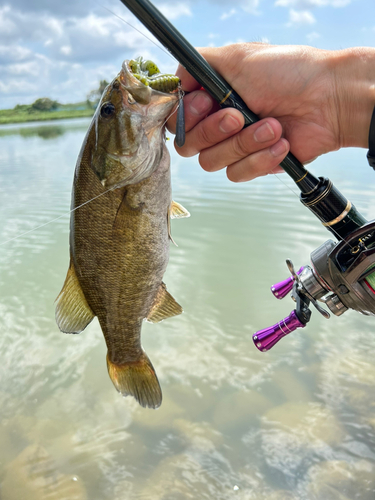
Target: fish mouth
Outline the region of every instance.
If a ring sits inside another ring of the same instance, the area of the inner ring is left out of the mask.
[[[180,82],[179,78],[174,75],[168,74],[161,74],[155,64],[150,61],[143,61],[142,57],[134,60],[125,60],[122,65],[122,68],[119,75],[119,80],[122,87],[137,103],[145,105],[149,104],[153,101],[158,101],[158,103],[169,101],[177,101],[179,98],[179,88]],[[147,67],[151,65],[156,68],[157,72],[149,71],[151,70]]]

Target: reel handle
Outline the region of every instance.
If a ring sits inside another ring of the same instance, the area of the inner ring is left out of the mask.
[[[295,279],[294,276],[291,276],[286,279],[282,281],[271,286],[271,291],[276,298],[280,300],[282,299],[292,290]],[[304,266],[301,266],[299,270],[298,270],[296,274],[300,275],[304,268]]]
[[[293,310],[290,315],[274,325],[264,329],[257,331],[253,336],[253,340],[255,345],[260,351],[264,352],[269,350],[282,338],[292,332],[298,328],[302,328],[306,326],[305,324],[300,321],[297,315],[296,310]]]

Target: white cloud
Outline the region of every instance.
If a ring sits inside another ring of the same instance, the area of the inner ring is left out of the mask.
[[[351,3],[351,0],[278,0],[275,2],[275,6],[290,7],[294,7],[298,9],[306,9],[314,7],[332,6],[333,7],[343,7]]]
[[[25,77],[25,76],[30,77],[30,76],[35,77],[39,75],[39,65],[34,61],[29,61],[31,62],[18,63],[10,65],[7,70],[7,73],[11,75],[15,75]]]
[[[178,18],[182,16],[192,16],[192,13],[190,8],[187,4],[183,3],[177,3],[175,4],[164,4],[158,5],[158,8],[164,15],[166,17],[170,20],[173,20]]]
[[[113,16],[100,17],[92,13],[87,16],[73,21],[70,27],[70,31],[80,30],[84,35],[88,35],[101,38],[106,37],[111,33],[113,33],[116,28],[118,28],[119,23],[119,19]]]
[[[61,47],[60,52],[65,55],[70,55],[72,51],[72,47],[69,45],[65,45]]]
[[[54,18],[47,16],[44,20],[45,25],[50,29],[52,33],[60,37],[63,33],[63,22],[57,19],[58,18]]]
[[[29,103],[40,97],[49,97],[62,102],[73,102],[84,100],[89,91],[96,87],[100,79],[110,80],[117,74],[124,59],[140,55],[156,60],[152,43],[140,33],[124,23],[111,13],[100,16],[90,12],[83,17],[54,17],[41,12],[22,12],[9,7],[0,7],[0,108],[11,107],[18,103]],[[128,16],[131,24],[149,34],[138,21]],[[127,12],[120,14],[127,19]],[[10,29],[2,29],[5,25]],[[164,63],[162,67],[165,72]]]
[[[9,20],[9,16],[10,8],[8,5],[3,6],[5,7],[0,8],[0,33],[4,36],[5,34],[9,34],[13,33],[16,29],[16,25],[13,21]]]
[[[240,3],[241,6],[244,11],[253,14],[258,14],[257,9],[257,8],[259,5],[259,0],[245,0],[245,1]]]
[[[297,11],[293,9],[292,8],[289,12],[289,21],[288,26],[295,25],[300,25],[313,24],[317,21],[313,15],[310,11]]]
[[[321,37],[322,36],[318,33],[314,31],[306,35],[307,40],[311,43],[315,40]]]
[[[0,45],[0,64],[12,63],[29,59],[32,53],[28,48],[18,45]]]
[[[241,8],[241,9],[247,13],[255,15],[258,15],[257,7],[259,6],[259,0],[233,0],[235,1],[231,1],[232,5],[236,5]],[[221,20],[225,20],[229,18],[238,13],[238,8],[232,8],[232,9],[223,13],[220,17]],[[224,3],[227,4],[227,2]]]
[[[236,9],[232,9],[228,12],[223,13],[220,17],[221,20],[223,20],[227,19],[231,17],[237,13],[237,11]]]

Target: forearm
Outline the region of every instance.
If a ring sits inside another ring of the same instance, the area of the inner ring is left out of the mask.
[[[333,69],[335,77],[337,118],[340,132],[340,147],[368,147],[368,135],[371,118],[375,104],[375,48],[367,47],[362,48],[354,48],[337,51],[330,51],[327,60],[328,66]]]

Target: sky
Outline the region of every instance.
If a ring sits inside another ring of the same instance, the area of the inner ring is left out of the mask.
[[[101,79],[111,80],[119,72],[122,61],[142,55],[155,61],[163,72],[174,72],[177,66],[176,62],[151,42],[149,33],[134,17],[119,0],[0,0],[0,109],[12,108],[17,104],[28,104],[40,97],[48,97],[63,103],[83,101],[91,90],[97,88]],[[375,0],[230,0],[188,0],[182,1],[158,0],[155,4],[194,46],[220,46],[230,43],[249,41],[263,41],[273,44],[304,44],[326,49],[339,49],[355,46],[375,46]]]

